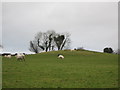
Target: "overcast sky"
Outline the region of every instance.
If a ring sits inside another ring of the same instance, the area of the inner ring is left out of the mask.
[[[29,41],[33,39],[36,33],[40,31],[54,30],[57,32],[69,32],[71,35],[71,41],[72,39],[71,47],[72,49],[78,47],[83,47],[90,50],[97,51],[103,51],[103,48],[107,47],[111,47],[115,50],[117,49],[118,45],[118,3],[116,2],[55,2],[57,3],[49,2],[16,2],[18,3],[12,2],[4,2],[2,8],[2,16],[3,14],[2,21],[2,29],[4,52],[29,52],[28,47],[29,49]]]

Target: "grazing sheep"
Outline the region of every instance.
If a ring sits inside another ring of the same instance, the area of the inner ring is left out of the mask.
[[[4,57],[7,57],[7,55],[4,55]]]
[[[10,58],[11,58],[11,55],[6,55],[3,57]]]
[[[64,56],[62,54],[58,54],[58,58],[63,59],[64,59]]]
[[[25,55],[22,53],[16,55],[17,60],[21,61],[24,60],[25,62]]]
[[[76,51],[74,50],[70,49],[72,50],[69,51]]]
[[[11,58],[11,55],[6,56],[9,58]]]

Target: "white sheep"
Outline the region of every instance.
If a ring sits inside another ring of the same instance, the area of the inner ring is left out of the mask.
[[[69,51],[76,51],[74,50],[70,49],[72,50]]]
[[[24,60],[25,62],[25,55],[22,53],[20,53],[16,55],[17,60],[22,60],[20,61]]]
[[[64,59],[64,56],[63,55],[59,55],[58,58],[63,59]]]
[[[6,57],[7,57],[7,55],[3,56]]]
[[[10,58],[11,58],[11,55],[6,55],[3,57]]]

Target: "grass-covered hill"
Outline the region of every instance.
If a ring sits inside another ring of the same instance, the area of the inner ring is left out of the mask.
[[[113,88],[118,87],[118,56],[114,54],[101,53],[88,51],[52,51],[50,52],[45,53],[47,52],[32,55],[28,55],[24,58],[26,58],[26,61],[17,61],[15,57],[13,57],[10,59],[3,57],[2,61],[3,71],[2,70],[3,78],[3,88]],[[63,54],[65,58],[63,59],[58,59],[57,56],[59,54]]]

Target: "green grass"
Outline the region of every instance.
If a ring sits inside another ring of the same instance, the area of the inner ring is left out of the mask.
[[[114,88],[118,87],[118,56],[114,54],[101,53],[86,51],[62,51],[56,52],[58,51],[54,51],[50,52],[47,52],[34,55],[30,55],[26,56],[26,60],[25,62],[23,61],[21,62],[17,61],[15,57],[10,58],[12,59],[4,58],[3,57],[2,63],[3,69],[2,73],[3,75],[3,79],[2,84],[3,82],[3,88]],[[63,60],[57,59],[57,54],[60,53],[64,55],[66,57]]]

